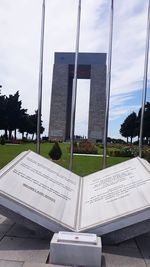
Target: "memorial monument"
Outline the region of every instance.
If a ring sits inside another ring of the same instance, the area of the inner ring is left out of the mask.
[[[71,111],[72,89],[73,79],[74,75],[74,71],[75,53],[55,53],[55,58],[53,72],[52,90],[51,99],[50,117],[49,128],[49,139],[52,140],[57,139],[65,141],[70,139],[70,129]],[[105,113],[106,93],[106,53],[79,53],[78,58],[78,70],[77,75],[78,79],[91,79],[90,88],[89,115],[88,130],[88,139],[94,142],[97,140],[103,140],[104,124]]]
[[[78,232],[87,232],[94,233],[103,237],[107,236],[107,240],[112,238],[118,241],[122,241],[137,235],[150,231],[150,164],[145,160],[138,157],[94,173],[85,177],[81,177],[67,170],[53,162],[31,151],[27,151],[22,153],[0,171],[0,213],[10,218],[13,214],[16,221],[18,216],[22,217],[51,231],[56,232],[66,230]]]

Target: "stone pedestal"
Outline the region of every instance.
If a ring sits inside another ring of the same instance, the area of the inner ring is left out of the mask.
[[[50,264],[67,265],[87,266],[100,267],[101,265],[101,255],[102,251],[101,238],[96,236],[95,234],[80,233],[62,232],[57,233],[59,234],[54,234],[54,235],[51,241],[50,248]]]

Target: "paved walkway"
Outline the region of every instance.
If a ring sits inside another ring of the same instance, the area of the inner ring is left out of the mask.
[[[49,254],[49,238],[43,238],[33,231],[23,227],[16,224],[4,217],[0,215],[0,267],[57,267],[54,265],[48,264]],[[148,233],[131,240],[122,243],[118,245],[104,246],[103,249],[102,263],[102,267],[150,267],[150,233]]]

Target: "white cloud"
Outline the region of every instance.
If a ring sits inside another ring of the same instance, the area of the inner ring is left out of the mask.
[[[2,90],[2,94],[10,94],[20,90],[20,98],[23,103],[23,107],[28,109],[31,114],[37,107],[38,80],[39,64],[40,37],[41,21],[41,14],[42,0],[0,0],[1,4],[0,15],[1,32],[0,55],[0,82],[3,86]],[[125,0],[123,1],[115,1],[114,22],[113,53],[111,93],[111,100],[110,119],[114,120],[125,115],[130,109],[137,109],[137,103],[133,104],[135,92],[141,89],[143,76],[144,62],[144,56],[146,32],[147,8],[147,0]],[[76,23],[77,9],[78,1],[70,0],[54,0],[50,1],[46,0],[46,15],[45,34],[44,57],[43,90],[43,109],[42,107],[44,127],[48,130],[50,98],[52,77],[52,71],[54,59],[54,52],[75,51]],[[80,51],[89,52],[107,52],[108,48],[109,18],[109,2],[105,0],[96,1],[90,0],[82,0],[81,26],[80,45]],[[85,113],[79,111],[78,118],[79,128],[85,128]]]

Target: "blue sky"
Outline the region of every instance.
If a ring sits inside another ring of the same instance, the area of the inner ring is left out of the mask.
[[[0,19],[1,31],[0,54],[0,84],[2,84],[2,93],[7,95],[12,94],[19,90],[23,106],[31,115],[37,108],[38,76],[39,68],[40,33],[42,0],[0,0]],[[116,137],[120,137],[119,133],[120,125],[127,116],[133,111],[138,111],[141,103],[141,95],[144,66],[144,60],[147,18],[148,0],[124,0],[120,1],[114,0],[114,25],[113,46],[112,71],[110,109],[109,126],[109,136]],[[51,89],[52,77],[52,72],[54,57],[54,52],[73,52],[75,49],[76,25],[77,8],[78,0],[46,0],[46,19],[45,30],[43,92],[42,117],[46,136],[48,131]],[[82,0],[80,47],[80,52],[108,52],[109,18],[110,1],[106,0]],[[85,93],[89,87],[89,82],[85,81],[79,85],[80,96],[77,103],[78,107],[76,122],[76,133],[82,134],[86,134],[87,125],[88,97]],[[147,101],[150,101],[150,94],[148,89]],[[83,96],[86,96],[87,100],[83,102]],[[150,78],[150,70],[147,77]]]

